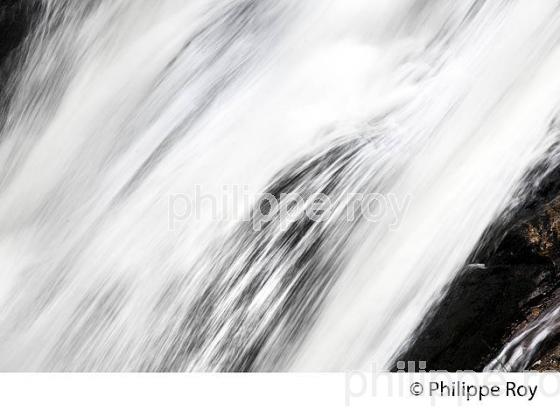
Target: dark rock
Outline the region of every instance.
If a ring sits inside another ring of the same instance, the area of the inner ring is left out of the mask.
[[[20,52],[37,19],[40,14],[41,6],[41,2],[34,0],[0,0],[0,127],[1,129],[3,117],[2,113],[9,102],[12,91],[8,86],[10,78],[18,68],[22,62],[22,53]]]
[[[448,287],[442,299],[435,306],[415,333],[413,340],[398,357],[397,361],[426,362],[427,370],[445,370],[449,371],[468,370],[481,371],[497,354],[508,340],[516,334],[546,304],[550,301],[560,285],[560,273],[557,267],[560,260],[560,201],[553,200],[536,211],[519,208],[514,217],[533,215],[526,219],[509,219],[515,221],[509,227],[500,219],[494,227],[494,232],[485,238],[502,238],[499,242],[487,243],[472,255],[470,263]],[[534,202],[525,204],[534,208]]]
[[[0,62],[4,61],[12,51],[20,45],[27,34],[32,20],[32,16],[31,9],[28,2],[11,0],[4,0],[0,5]]]

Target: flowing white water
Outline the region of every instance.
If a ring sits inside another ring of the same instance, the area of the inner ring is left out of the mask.
[[[557,2],[309,0],[138,0],[69,2],[45,0],[46,14],[34,38],[0,137],[0,285],[0,369],[5,370],[327,370],[386,366],[460,267],[489,223],[507,204],[520,177],[550,146],[547,129],[560,101],[559,11]],[[303,226],[295,222],[286,230],[275,220],[259,232],[236,220],[215,218],[207,202],[198,218],[169,229],[170,198],[177,194],[194,195],[198,185],[207,197],[222,198],[224,187],[246,187],[251,197],[263,192],[328,193],[336,208],[327,222]],[[409,202],[396,227],[393,214],[383,214],[375,221],[345,221],[346,193],[375,192]]]
[[[536,359],[535,355],[548,338],[555,335],[560,327],[560,308],[557,308],[550,312],[545,313],[512,339],[502,350],[495,359],[490,362],[485,368],[485,371],[514,371],[518,372],[526,370],[532,363]]]

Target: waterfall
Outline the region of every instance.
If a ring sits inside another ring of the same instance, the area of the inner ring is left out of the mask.
[[[13,92],[0,135],[0,370],[156,371],[322,371],[390,367],[392,358],[414,337],[413,331],[465,262],[488,225],[516,199],[514,195],[525,173],[548,152],[556,137],[548,128],[557,114],[560,91],[559,9],[554,1],[311,0],[84,0],[42,0],[37,23],[21,49],[22,65],[10,78]],[[320,222],[307,217],[317,193],[328,198],[330,206]],[[355,198],[367,193],[377,200],[367,216]],[[187,199],[198,198],[195,217],[183,218]],[[273,202],[292,213],[268,218]]]

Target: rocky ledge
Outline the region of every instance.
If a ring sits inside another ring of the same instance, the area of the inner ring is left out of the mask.
[[[475,251],[464,268],[450,285],[416,332],[413,342],[396,359],[414,362],[426,361],[428,370],[446,370],[450,371],[467,370],[482,371],[511,341],[520,339],[531,326],[537,327],[544,318],[552,315],[560,302],[560,169],[549,171],[545,168],[550,164],[543,164],[526,177],[533,189],[523,189],[526,194],[515,209],[508,211],[489,228],[480,243],[480,247]],[[546,370],[560,370],[560,339],[553,331],[528,358],[528,365],[523,369]],[[524,370],[508,368],[504,366],[503,370]],[[537,178],[537,174],[546,174],[541,178]]]

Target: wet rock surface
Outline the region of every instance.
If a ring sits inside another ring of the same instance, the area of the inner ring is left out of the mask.
[[[535,320],[560,305],[560,209],[559,168],[548,173],[516,209],[498,219],[496,223],[488,229],[479,247],[470,258],[469,263],[458,275],[415,333],[414,341],[398,356],[397,360],[420,362],[425,360],[428,370],[445,370],[449,371],[468,370],[480,371],[493,359],[505,345]],[[532,367],[537,370],[560,370],[560,339],[552,334],[544,344]]]
[[[560,371],[560,340],[556,339],[552,347],[545,351],[539,359],[535,362],[531,368],[532,371]]]
[[[11,52],[19,46],[27,34],[32,21],[33,10],[35,7],[32,2],[26,1],[3,0],[0,4],[0,61],[4,61],[9,56]]]
[[[22,53],[18,52],[23,45],[41,11],[41,6],[39,2],[35,0],[0,0],[0,126],[2,121],[2,116],[1,111],[9,101],[11,94],[11,88],[8,86],[10,77],[16,70],[21,61]]]

